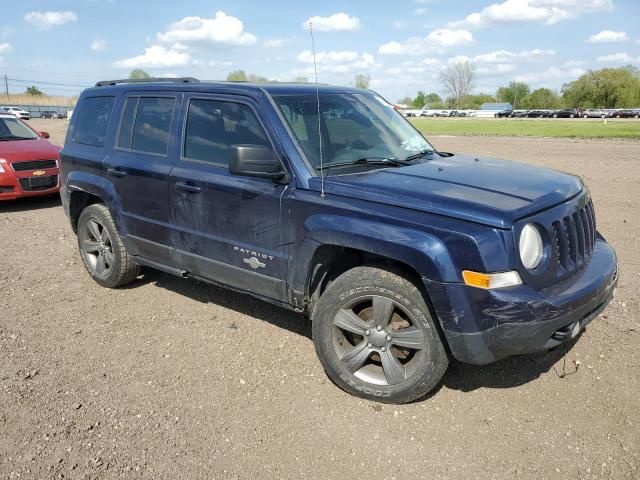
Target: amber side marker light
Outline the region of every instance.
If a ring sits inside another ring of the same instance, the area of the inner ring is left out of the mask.
[[[471,286],[484,289],[491,289],[508,287],[522,284],[522,281],[519,275],[516,271],[511,271],[495,273],[483,273],[466,270],[462,272],[463,279],[465,284]]]

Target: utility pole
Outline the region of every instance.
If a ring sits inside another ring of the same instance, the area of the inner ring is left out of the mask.
[[[6,73],[4,76],[5,88],[7,99],[8,102],[10,102],[9,92],[8,85],[8,81]]]

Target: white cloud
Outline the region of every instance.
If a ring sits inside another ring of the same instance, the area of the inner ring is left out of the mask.
[[[126,68],[165,68],[189,65],[192,61],[190,55],[184,50],[184,46],[178,44],[167,48],[160,45],[155,45],[145,48],[144,54],[117,61],[113,64],[117,67]]]
[[[370,53],[360,53],[353,51],[330,51],[326,52],[322,51],[316,53],[316,60],[320,71],[339,73],[345,73],[356,70],[365,70],[370,69],[376,66],[375,58]],[[308,64],[313,64],[313,53],[309,50],[304,50],[298,54],[297,58],[300,62]],[[298,73],[312,74],[313,66],[303,72]]]
[[[604,30],[600,32],[589,37],[586,41],[586,43],[605,43],[624,42],[629,40],[627,34],[623,31],[618,31],[620,32],[609,30]]]
[[[426,8],[421,7],[414,10],[414,14],[417,15],[423,15],[427,13],[428,13],[428,9]]]
[[[180,42],[185,44],[194,43],[202,43],[226,45],[239,45],[244,46],[254,44],[257,40],[255,35],[244,31],[244,27],[242,21],[235,17],[227,15],[222,11],[217,11],[214,18],[204,18],[195,16],[187,17],[171,24],[165,32],[156,34],[159,42],[166,43],[171,43]]]
[[[486,28],[494,25],[506,23],[519,23],[528,22],[543,23],[549,25],[577,17],[585,13],[613,10],[613,0],[506,0],[500,3],[491,4],[480,11],[470,14],[461,21],[451,22],[451,26],[457,28]]]
[[[3,54],[10,53],[13,49],[12,45],[11,44],[4,42],[6,43],[0,43],[0,64],[1,66],[4,62]]]
[[[612,63],[619,64],[632,63],[633,61],[632,57],[626,53],[616,53],[597,57],[597,61],[603,63]]]
[[[517,60],[530,61],[536,61],[545,59],[556,54],[557,53],[553,50],[532,49],[534,50],[525,50],[518,52],[513,52],[505,50],[500,50],[484,54],[476,55],[472,60],[479,63],[484,63],[501,64]]]
[[[288,39],[278,38],[277,38],[266,39],[263,45],[266,48],[280,48],[284,46],[288,43]]]
[[[94,51],[103,51],[107,48],[107,44],[106,40],[102,39],[94,39],[90,45],[90,49]]]
[[[517,75],[514,80],[532,84],[535,86],[549,86],[549,84],[559,81],[565,82],[573,80],[587,72],[581,68],[570,68],[550,67],[545,70]]]
[[[37,27],[42,30],[47,30],[55,26],[59,26],[69,22],[76,22],[78,17],[73,11],[50,11],[44,12],[34,11],[29,13],[25,14],[24,19],[27,22]]]
[[[575,68],[583,67],[586,63],[585,61],[577,60],[569,60],[562,65],[563,67],[568,69]]]
[[[393,27],[396,29],[400,30],[405,28],[407,27],[407,23],[404,21],[394,21],[393,23]]]
[[[469,44],[473,42],[473,35],[468,30],[455,30],[445,28],[432,31],[425,37],[412,37],[401,43],[396,41],[389,42],[380,46],[378,50],[380,54],[389,55],[422,55],[431,53],[441,48]]]
[[[357,17],[352,17],[345,13],[337,13],[327,17],[313,16],[302,23],[302,27],[307,30],[309,30],[309,24],[311,23],[314,31],[353,31],[358,30],[361,26],[360,21]]]

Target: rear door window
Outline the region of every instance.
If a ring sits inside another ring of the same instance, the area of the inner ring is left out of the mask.
[[[103,147],[107,130],[114,105],[115,97],[111,96],[103,96],[99,97],[89,97],[85,98],[80,108],[73,138],[74,143]]]
[[[159,155],[166,155],[170,137],[170,130],[176,102],[176,98],[158,97],[129,97],[125,103],[122,116],[116,144],[118,148]]]

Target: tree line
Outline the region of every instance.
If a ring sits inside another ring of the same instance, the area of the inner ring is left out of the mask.
[[[633,66],[626,66],[618,68],[606,68],[587,72],[574,81],[563,84],[559,92],[548,88],[533,89],[525,82],[512,81],[507,85],[498,88],[495,94],[486,93],[470,94],[475,78],[473,67],[467,62],[459,62],[450,66],[441,73],[440,80],[447,95],[443,98],[439,94],[419,91],[414,98],[408,97],[399,99],[397,103],[417,108],[445,109],[449,108],[470,109],[479,109],[483,103],[500,102],[510,103],[514,109],[600,108],[640,108],[640,69]]]

